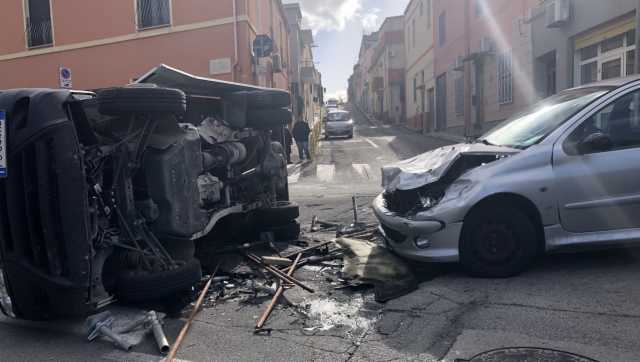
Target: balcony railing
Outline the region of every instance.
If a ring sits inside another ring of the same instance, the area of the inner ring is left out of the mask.
[[[52,30],[52,24],[51,19],[47,19],[34,21],[27,17],[26,22],[26,31],[28,46],[30,48],[50,45],[53,43]]]

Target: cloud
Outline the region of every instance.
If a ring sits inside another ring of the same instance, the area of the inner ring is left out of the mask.
[[[314,33],[321,31],[343,31],[346,27],[348,22],[362,18],[362,0],[289,0],[285,3],[297,2],[300,3],[303,16],[303,26],[312,29]]]
[[[361,17],[361,21],[364,31],[368,32],[372,32],[378,30],[380,23],[380,18],[379,13],[382,11],[378,8],[374,8],[369,12]]]
[[[341,90],[336,90],[336,91],[325,94],[323,98],[326,100],[331,99],[338,99],[343,101],[347,101],[347,90],[345,89],[339,89]]]

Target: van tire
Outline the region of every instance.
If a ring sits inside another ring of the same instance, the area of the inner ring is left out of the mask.
[[[120,116],[128,114],[173,114],[180,117],[186,113],[186,97],[185,93],[177,89],[157,87],[155,86],[131,86],[127,87],[108,88],[97,92],[98,110],[101,114],[113,116]]]
[[[152,273],[148,272],[126,271],[120,274],[117,281],[115,293],[117,297],[123,300],[132,302],[149,301],[157,300],[179,294],[181,292],[188,291],[200,281],[202,277],[202,271],[200,262],[196,259],[191,259],[177,268],[172,270]]]

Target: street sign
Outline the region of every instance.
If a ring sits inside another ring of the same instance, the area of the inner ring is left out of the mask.
[[[60,88],[66,89],[70,89],[73,88],[72,77],[72,72],[70,68],[60,66],[59,70],[59,74]]]
[[[273,51],[273,40],[269,36],[265,34],[260,34],[262,35],[257,35],[253,43],[253,49],[254,53],[258,58],[269,57]]]

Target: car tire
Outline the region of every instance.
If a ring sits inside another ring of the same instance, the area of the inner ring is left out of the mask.
[[[230,99],[235,102],[244,103],[242,98],[246,99],[246,104],[249,109],[268,109],[289,107],[291,104],[291,98],[289,92],[278,90],[263,90],[257,91],[238,92],[231,94]]]
[[[279,108],[277,109],[251,109],[247,111],[247,126],[259,129],[269,129],[278,126],[282,126],[288,124],[292,121],[292,114],[290,110],[286,108]]]
[[[494,204],[491,208],[485,207],[474,211],[465,219],[460,242],[460,262],[471,275],[479,277],[502,278],[513,276],[519,274],[531,265],[537,255],[537,231],[532,221],[522,210],[503,204]]]
[[[153,301],[172,296],[188,290],[197,284],[202,279],[202,271],[200,262],[196,259],[191,259],[174,270],[151,273],[147,272],[139,272],[127,271],[119,274],[115,290],[116,296],[125,301],[135,302],[146,301]]]
[[[296,240],[300,237],[301,227],[298,221],[294,221],[287,224],[272,227],[266,231],[273,232],[275,241],[280,242],[291,241]]]
[[[274,206],[270,208],[257,210],[255,216],[257,221],[261,226],[266,227],[285,225],[290,223],[298,218],[300,214],[299,207],[296,203],[288,201],[278,201]]]
[[[146,113],[147,114],[167,113],[181,116],[186,113],[186,97],[185,93],[177,89],[147,86],[132,86],[128,87],[111,88],[102,90],[97,93],[98,110],[101,114],[113,116],[120,116],[124,114]]]

